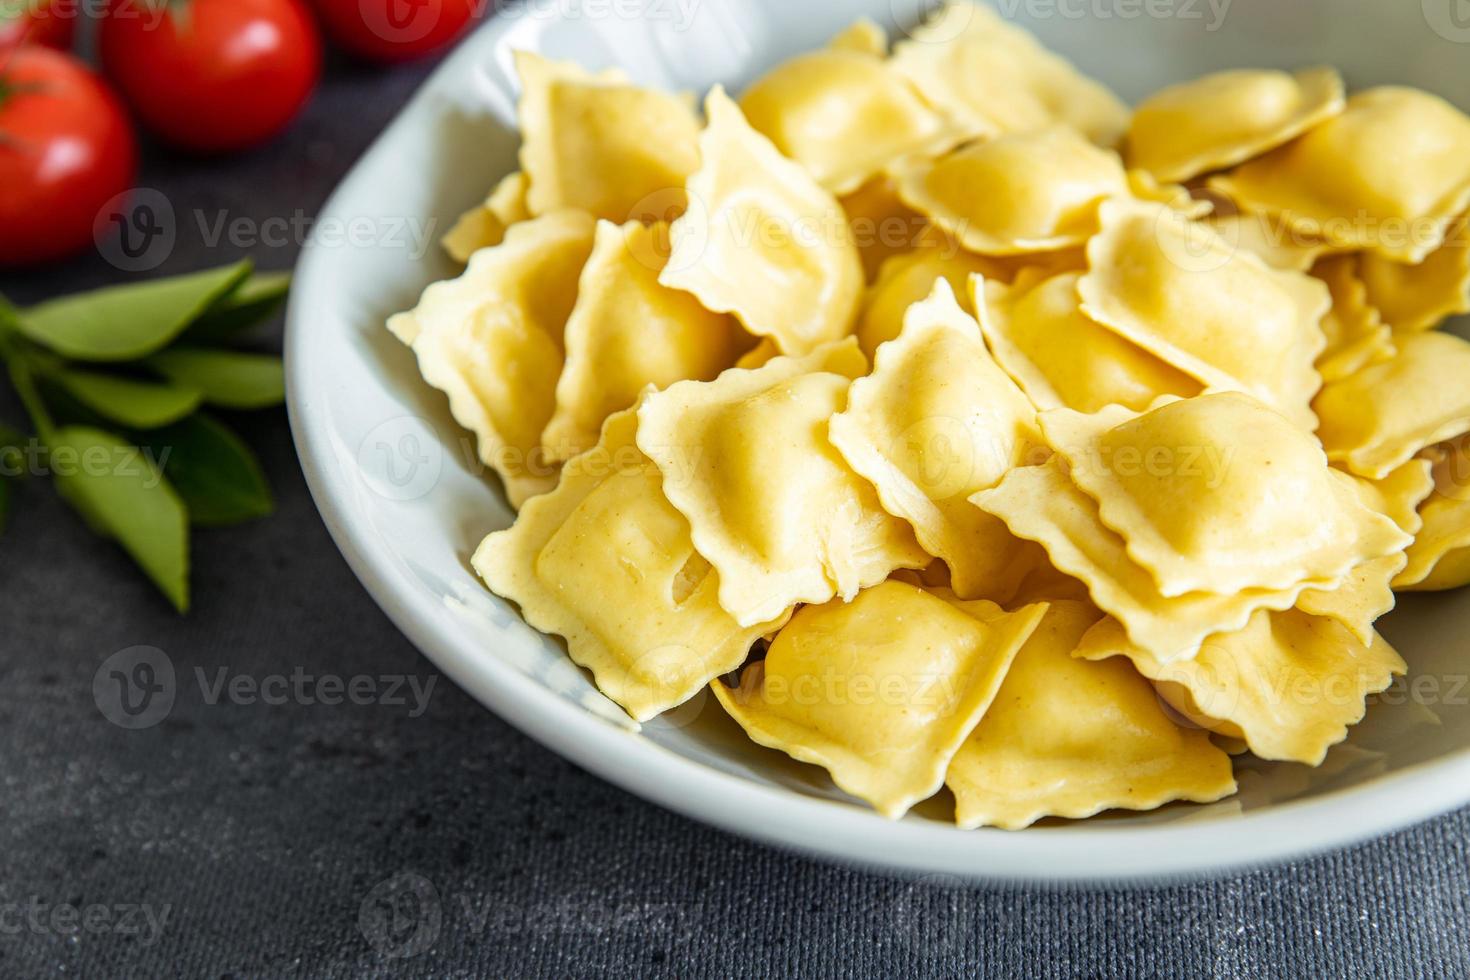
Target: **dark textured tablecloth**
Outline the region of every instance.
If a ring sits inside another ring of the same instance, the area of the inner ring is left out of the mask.
[[[1470,811],[1344,853],[1225,880],[1152,891],[1036,892],[917,883],[841,869],[754,845],[650,806],[547,752],[438,677],[421,717],[408,705],[210,703],[209,687],[221,677],[408,675],[427,686],[436,673],[376,608],[335,550],[309,498],[281,410],[236,420],[260,451],[279,498],[277,516],[246,528],[198,534],[194,551],[195,609],[176,616],[120,553],[96,541],[41,480],[21,488],[13,525],[0,541],[0,977],[315,976],[652,977],[661,976],[1470,977]],[[308,217],[429,70],[425,65],[385,73],[335,65],[308,116],[278,144],[236,160],[199,162],[154,153],[142,182],[165,193],[181,216],[178,245],[162,271],[185,271],[251,254],[263,268],[289,268],[296,246],[210,247],[197,219]],[[114,652],[140,645],[164,650],[181,677],[174,709],[156,728],[129,732],[106,720],[93,696],[94,673]],[[119,278],[96,256],[38,274],[0,276],[0,289],[20,302]],[[0,418],[17,418],[16,405],[0,395]]]

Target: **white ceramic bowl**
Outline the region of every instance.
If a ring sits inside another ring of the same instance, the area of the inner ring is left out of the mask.
[[[970,879],[1155,880],[1275,861],[1379,834],[1470,802],[1470,690],[1464,686],[1470,594],[1407,598],[1383,627],[1421,678],[1415,697],[1389,697],[1319,771],[1292,765],[1258,765],[1242,775],[1242,793],[1228,802],[1041,825],[1019,833],[956,830],[942,797],[897,823],[886,821],[833,789],[824,773],[749,743],[707,695],[638,731],[569,661],[560,645],[524,626],[514,608],[485,591],[467,563],[481,537],[512,519],[493,478],[479,471],[469,437],[450,420],[443,397],[420,382],[411,354],[382,328],[387,315],[412,305],[424,284],[456,273],[422,232],[431,218],[439,231],[516,164],[510,51],[525,47],[596,68],[619,64],[642,84],[698,90],[720,81],[735,91],[772,63],[820,43],[862,13],[891,25],[917,22],[921,0],[534,0],[491,21],[450,57],[342,184],[319,218],[317,236],[301,258],[290,307],[287,346],[291,418],[303,465],[324,519],[356,573],[395,622],[448,676],[495,712],[585,768],[648,799],[730,831],[849,862]],[[1226,67],[1337,64],[1353,86],[1402,81],[1462,99],[1470,86],[1470,26],[1449,17],[1454,1],[1291,0],[996,0],[1001,9],[1132,100],[1163,84]]]

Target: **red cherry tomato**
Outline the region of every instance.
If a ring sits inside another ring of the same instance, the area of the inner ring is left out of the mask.
[[[286,127],[305,105],[318,79],[321,65],[320,44],[315,24],[299,0],[112,0],[99,27],[99,46],[103,65],[147,127],[168,142],[186,149],[209,153],[243,149],[260,144]]]
[[[24,45],[0,57],[0,265],[39,263],[80,251],[92,244],[94,224],[103,208],[133,186],[138,161],[135,140],[122,103],[103,82],[75,57],[43,47]]]
[[[12,49],[22,43],[40,44],[62,50],[69,50],[72,46],[81,12],[78,0],[0,0],[0,52]]]
[[[414,59],[441,49],[460,36],[471,22],[479,17],[490,4],[487,0],[312,0],[328,36],[338,45],[353,55],[376,62],[393,63]]]

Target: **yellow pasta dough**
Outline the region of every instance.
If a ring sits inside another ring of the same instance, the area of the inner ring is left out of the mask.
[[[1305,272],[1328,250],[1326,245],[1287,226],[1277,218],[1257,213],[1234,210],[1227,212],[1214,212],[1204,219],[1206,224],[1230,246],[1251,252],[1274,268]]]
[[[1414,543],[1408,549],[1406,567],[1394,582],[1395,587],[1404,591],[1440,591],[1470,585],[1470,438],[1462,437],[1433,450],[1434,458],[1433,471],[1434,491],[1418,510],[1421,524]]]
[[[1389,325],[1385,323],[1379,309],[1368,300],[1367,289],[1359,275],[1359,262],[1357,255],[1335,255],[1320,259],[1312,270],[1312,275],[1327,284],[1333,305],[1320,323],[1327,342],[1326,349],[1319,355],[1316,364],[1324,382],[1333,382],[1348,377],[1365,366],[1392,358],[1396,350]]]
[[[715,682],[713,690],[724,707],[754,741],[827,769],[839,787],[873,806],[892,820],[940,789],[953,756],[990,704],[1018,650],[1036,628],[1047,606],[1036,604],[1008,614],[989,602],[955,603],[909,583],[889,581],[859,593],[853,601],[802,607],[774,640],[764,660],[747,667],[736,690]]]
[[[1135,107],[1126,138],[1128,165],[1150,171],[1162,180],[1183,181],[1201,174],[1230,167],[1274,149],[1344,110],[1343,80],[1333,68],[1314,68],[1292,74],[1274,70],[1232,70],[1219,72],[1162,89]]]
[[[1080,273],[1070,272],[1038,280],[1033,275],[1020,276],[1012,286],[976,278],[973,282],[985,337],[996,358],[1040,409],[1068,408],[1090,413],[1116,403],[1139,411],[1167,393],[1187,398],[1201,392],[1202,384],[1085,316],[1081,311],[1077,287]]]
[[[740,627],[717,603],[718,576],[693,548],[686,520],[664,499],[659,471],[635,446],[636,412],[630,408],[609,418],[597,447],[567,463],[557,488],[528,502],[513,528],[489,535],[474,555],[473,566],[494,592],[519,604],[528,623],[541,631],[564,636],[572,660],[592,671],[599,688],[641,722],[690,699],[714,678],[743,664],[755,640],[779,627],[779,621]]]
[[[1128,176],[1116,154],[1096,147],[1069,127],[1055,126],[1035,131],[1006,135],[969,145],[939,159],[923,161],[899,173],[899,193],[904,202],[925,215],[974,253],[998,255],[1051,251],[1083,244],[1097,229],[1097,206],[1103,199],[1129,194]]]
[[[511,505],[517,508],[528,498],[555,486],[559,454],[543,450],[540,437],[555,408],[556,388],[563,364],[563,331],[577,297],[578,278],[593,245],[594,221],[580,212],[562,211],[514,226],[501,245],[475,253],[462,277],[428,287],[415,310],[392,317],[387,324],[396,336],[413,349],[425,381],[446,393],[454,418],[476,435],[481,459],[501,476]]]
[[[1129,110],[1106,87],[1084,76],[1064,59],[1044,49],[1026,30],[1008,23],[986,5],[960,0],[951,0],[926,23],[911,32],[911,39],[895,45],[893,61],[895,68],[910,78],[925,98],[971,136],[1038,130],[1056,123],[1068,124],[1099,145],[1114,146],[1126,128]]]
[[[1305,586],[1300,583],[1282,591],[1252,590],[1226,595],[1194,593],[1172,598],[1161,595],[1152,574],[1130,559],[1123,539],[1100,521],[1096,502],[1073,483],[1064,459],[1059,454],[1043,465],[1012,469],[996,488],[981,492],[971,499],[982,509],[1003,519],[1013,534],[1041,544],[1056,570],[1085,583],[1093,603],[1125,624],[1130,640],[1162,661],[1191,658],[1208,635],[1241,629],[1257,609],[1286,609],[1294,605]]]
[[[737,357],[754,343],[731,316],[709,312],[687,293],[663,286],[657,281],[665,261],[668,226],[630,222],[622,227],[601,221],[597,230],[594,248],[580,278],[578,298],[565,329],[566,361],[556,389],[556,409],[541,440],[555,459],[564,459],[594,446],[603,421],[614,412],[629,407],[648,384],[661,388],[684,379],[710,380],[735,363]]]
[[[1101,620],[1084,638],[1077,655],[1091,660],[1123,655],[1158,686],[1161,694],[1186,716],[1225,735],[1244,739],[1252,752],[1262,758],[1320,765],[1328,749],[1346,736],[1347,728],[1363,718],[1366,696],[1386,690],[1395,675],[1408,669],[1396,651],[1380,635],[1363,644],[1338,622],[1293,611],[1257,613],[1243,630],[1211,637],[1193,659],[1165,664],[1129,643],[1120,625],[1113,619]]]
[[[705,103],[709,123],[699,142],[704,164],[689,180],[690,209],[673,226],[674,249],[659,280],[665,285],[692,293],[711,311],[734,313],[752,334],[772,337],[784,353],[800,354],[850,333],[864,285],[862,264],[841,206],[797,164],[783,157],[767,138],[750,128],[735,104],[716,86]]]
[[[1008,600],[1024,576],[1027,551],[998,519],[972,506],[968,497],[999,482],[1006,472],[1034,453],[1041,442],[1033,405],[990,357],[975,320],[959,307],[948,284],[940,281],[929,298],[910,307],[900,336],[879,348],[873,374],[853,383],[845,410],[830,419],[830,439],[850,466],[873,484],[886,511],[909,521],[922,548],[948,565],[955,591],[962,597]]]
[[[1349,476],[1332,469],[1315,439],[1249,395],[1229,392],[1169,401],[1141,414],[1116,405],[1091,415],[1064,409],[1042,413],[1040,420],[1048,442],[1068,461],[1072,480],[1098,503],[1100,520],[1123,537],[1131,560],[1154,573],[1161,595],[1174,598],[1194,592],[1229,594],[1250,590],[1282,590],[1304,582],[1313,587],[1334,587],[1353,566],[1403,551],[1411,539],[1389,518],[1366,507]]]
[[[1382,315],[1383,320],[1396,332],[1413,333],[1433,329],[1450,317],[1470,312],[1470,220],[1463,216],[1455,223],[1444,244],[1416,265],[1395,262],[1370,252],[1361,255],[1360,272],[1366,291],[1366,298]]]
[[[1325,342],[1318,322],[1330,307],[1330,295],[1324,283],[1292,271],[1273,269],[1250,253],[1233,248],[1206,226],[1158,204],[1113,200],[1101,206],[1102,231],[1087,243],[1088,271],[1077,284],[1084,314],[1209,386],[1245,391],[1278,409],[1308,431],[1316,426],[1309,404],[1322,382],[1313,365]]]
[[[1387,86],[1358,92],[1347,100],[1345,111],[1288,144],[1211,181],[1211,185],[1247,209],[1277,215],[1294,228],[1344,249],[1370,249],[1401,261],[1418,262],[1441,245],[1451,220],[1470,206],[1470,119],[1443,99],[1416,89]]]
[[[805,166],[821,185],[836,195],[849,194],[899,159],[914,154],[939,154],[953,145],[962,135],[923,100],[907,80],[882,55],[845,45],[803,54],[784,63],[754,82],[738,101],[751,125],[770,139],[780,151]]]
[[[519,111],[523,140],[519,161],[527,180],[526,201],[531,212],[539,216],[562,208],[576,208],[617,223],[640,217],[651,200],[660,201],[657,217],[663,217],[664,206],[682,207],[686,178],[700,165],[698,120],[688,102],[673,95],[633,86],[619,70],[592,74],[572,63],[554,62],[524,50],[515,54],[522,87]]]
[[[1313,404],[1322,424],[1318,433],[1330,459],[1359,475],[1373,479],[1381,478],[1426,447],[1470,431],[1470,389],[1464,382],[1470,375],[1470,343],[1448,334],[1431,332],[1399,336],[1395,356],[1326,386]]]
[[[930,563],[905,522],[884,512],[872,487],[849,467],[827,438],[827,421],[844,405],[852,379],[866,373],[866,362],[851,338],[800,358],[780,357],[755,370],[729,370],[713,382],[682,382],[644,400],[637,444],[663,470],[665,496],[689,519],[696,548],[720,573],[720,602],[743,626],[771,620],[798,603],[820,603],[837,596],[847,600],[899,568],[920,568]]]
[[[932,227],[924,217],[904,204],[898,196],[896,181],[890,176],[884,175],[871,179],[855,191],[840,198],[840,203],[846,215],[852,237],[859,250],[867,282],[871,282],[877,278],[882,267],[889,258],[921,248],[945,249],[949,255],[958,252],[958,246],[947,241],[943,233]]]
[[[442,240],[443,247],[456,261],[467,263],[471,255],[480,249],[500,244],[510,226],[532,217],[526,202],[528,183],[523,173],[516,171],[502,179],[483,204],[477,206],[464,213]]]
[[[894,257],[885,264],[879,278],[867,292],[855,334],[863,352],[871,358],[880,345],[899,336],[909,307],[929,297],[938,281],[945,280],[965,312],[973,316],[975,312],[968,283],[972,274],[998,275],[1004,272],[1003,268],[985,257],[954,249],[925,248]]]
[[[1056,601],[1017,655],[991,706],[952,760],[945,782],[956,797],[956,822],[965,829],[986,825],[1019,830],[1046,816],[1083,818],[1111,808],[1149,810],[1175,799],[1210,803],[1236,791],[1230,760],[1203,731],[1180,728],[1163,709],[1151,684],[1123,659],[1093,662],[1072,656],[1083,635],[1102,616],[1089,603]]]

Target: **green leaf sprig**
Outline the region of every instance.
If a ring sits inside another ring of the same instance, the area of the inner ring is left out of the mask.
[[[287,296],[288,274],[255,274],[249,261],[223,268],[77,294],[18,310],[0,295],[0,359],[30,422],[30,434],[0,421],[0,531],[10,511],[12,480],[28,474],[50,473],[62,498],[98,533],[117,542],[181,613],[189,608],[190,527],[222,527],[266,516],[273,511],[273,496],[255,454],[228,426],[205,409],[254,410],[278,406],[285,396],[281,358],[228,347],[243,331],[273,316]]]

